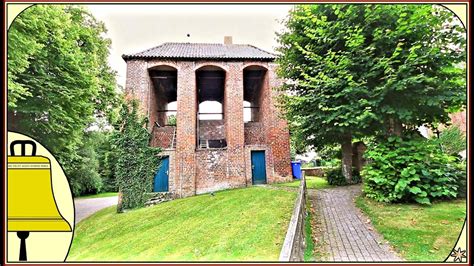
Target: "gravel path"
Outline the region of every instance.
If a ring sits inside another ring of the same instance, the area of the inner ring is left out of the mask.
[[[75,224],[76,224],[83,219],[104,208],[111,206],[116,205],[118,201],[118,196],[114,196],[112,197],[95,198],[85,199],[74,199],[75,211]]]
[[[356,196],[361,194],[361,185],[352,185],[327,189],[315,190],[310,191],[310,198],[313,202],[318,216],[320,218],[322,238],[322,248],[326,255],[323,261],[349,261],[353,262],[362,261],[370,262],[385,261],[403,261],[373,228],[370,221],[355,205],[354,200]]]

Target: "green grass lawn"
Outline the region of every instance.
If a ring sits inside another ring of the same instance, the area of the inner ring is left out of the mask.
[[[375,227],[397,250],[407,261],[444,261],[450,253],[456,242],[461,231],[466,215],[466,200],[460,200],[436,202],[429,206],[423,206],[412,204],[384,204],[376,202],[361,196],[356,201],[356,205],[364,211],[370,218]]]
[[[87,195],[77,197],[74,199],[81,199],[96,198],[109,197],[116,196],[119,194],[116,192],[104,192],[106,193],[101,193],[97,194]]]
[[[314,219],[314,213],[311,208],[310,198],[306,198],[306,208],[307,214],[305,218],[305,240],[304,261],[306,262],[311,261],[315,261],[315,244],[313,240],[313,233],[312,222]]]
[[[214,197],[208,194],[170,201],[151,207],[133,210],[118,215],[114,207],[106,208],[80,222],[76,227],[73,242],[68,257],[68,261],[109,261],[113,260],[142,261],[203,261],[278,260],[296,197],[296,191],[279,190],[261,187],[229,190],[215,193]]]
[[[306,185],[308,189],[321,189],[334,187],[327,183],[327,180],[323,178],[314,176],[307,176],[306,179]],[[300,183],[300,180],[296,180],[287,183],[283,183],[275,184],[275,186],[277,186],[298,187]]]

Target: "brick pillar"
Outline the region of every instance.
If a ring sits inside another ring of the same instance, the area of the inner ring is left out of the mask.
[[[149,108],[150,80],[147,68],[147,62],[142,60],[128,60],[127,63],[125,93],[127,99],[137,99],[140,104],[140,109],[143,115],[148,116],[149,114]]]
[[[269,64],[269,71],[267,71],[267,75],[269,87],[269,104],[271,112],[269,112],[270,117],[267,120],[268,124],[266,125],[268,129],[267,133],[268,143],[271,146],[275,173],[282,177],[291,177],[291,164],[290,149],[289,132],[287,122],[282,116],[282,111],[278,108],[277,97],[281,93],[275,89],[278,88],[282,85],[282,81],[276,76],[276,64]],[[285,181],[283,180],[274,180],[277,181]]]
[[[185,197],[195,195],[195,160],[196,138],[196,119],[197,101],[196,88],[195,73],[193,69],[194,65],[192,62],[184,62],[179,62],[179,70],[177,74],[177,131],[176,154],[176,161],[175,190],[179,197]]]
[[[224,112],[225,122],[228,159],[227,176],[227,180],[236,180],[237,185],[246,185],[245,170],[244,137],[243,103],[243,72],[241,69],[242,63],[228,63],[228,71],[226,74],[226,78],[224,96]]]

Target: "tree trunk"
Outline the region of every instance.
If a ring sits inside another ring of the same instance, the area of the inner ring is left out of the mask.
[[[342,158],[342,172],[348,184],[352,182],[352,134],[348,134],[343,137],[343,138],[341,142]]]
[[[393,135],[401,137],[402,136],[403,126],[401,122],[397,119],[393,118],[389,118],[388,124],[389,122],[389,127],[388,131],[389,135]]]
[[[123,194],[121,190],[119,189],[118,195],[118,199],[117,210],[116,208],[117,213],[122,213],[123,211]]]
[[[353,168],[360,172],[365,164],[365,160],[363,156],[366,150],[367,149],[365,144],[361,141],[360,141],[353,144],[353,154],[352,158],[353,162]]]
[[[9,131],[19,131],[18,128],[18,123],[19,115],[17,112],[15,115],[15,112],[9,109],[8,108],[7,115],[7,127]]]

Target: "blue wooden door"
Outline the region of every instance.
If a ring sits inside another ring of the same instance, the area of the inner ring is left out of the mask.
[[[161,159],[161,163],[159,168],[155,175],[154,180],[154,186],[153,191],[156,192],[167,192],[169,188],[168,186],[169,178],[168,174],[169,172],[169,157],[165,157]]]
[[[252,151],[251,154],[252,174],[252,180],[253,184],[265,184],[266,182],[266,173],[265,156],[265,152],[263,151]]]

